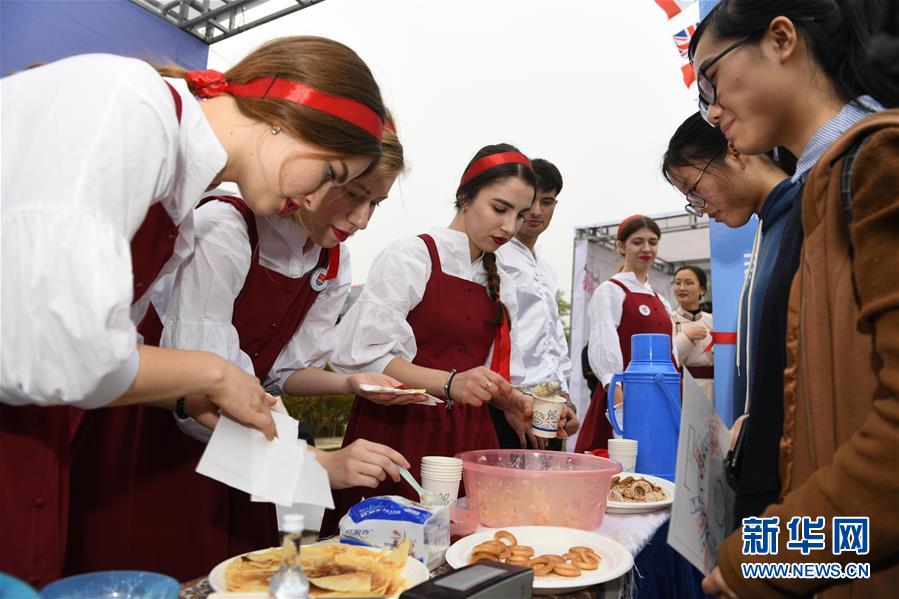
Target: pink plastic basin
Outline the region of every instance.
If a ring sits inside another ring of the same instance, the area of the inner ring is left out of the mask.
[[[469,510],[477,513],[481,524],[490,527],[503,527],[519,525],[550,525],[592,530],[600,525],[604,516],[611,477],[623,470],[619,463],[605,458],[564,452],[496,449],[464,452],[455,456],[463,460],[463,479]]]

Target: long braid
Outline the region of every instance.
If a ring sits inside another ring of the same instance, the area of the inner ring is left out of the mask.
[[[487,287],[488,295],[494,302],[496,306],[496,313],[493,320],[488,321],[488,323],[498,326],[502,323],[504,312],[511,328],[511,322],[508,318],[508,313],[504,305],[501,300],[501,292],[500,288],[501,282],[496,263],[496,257],[494,253],[490,252],[485,252],[482,259],[487,276]]]

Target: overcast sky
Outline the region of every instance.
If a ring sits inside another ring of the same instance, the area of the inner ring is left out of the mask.
[[[354,283],[363,283],[376,254],[393,239],[449,224],[453,214],[452,203],[460,175],[472,155],[486,143],[512,142],[530,157],[544,157],[560,167],[565,185],[551,226],[540,238],[544,253],[559,275],[560,287],[570,299],[573,232],[576,226],[623,218],[636,212],[657,213],[678,210],[684,199],[657,174],[661,155],[674,128],[695,109],[695,90],[684,87],[680,70],[682,63],[671,36],[677,29],[652,0],[533,1],[519,0],[468,1],[462,0],[328,0],[211,46],[209,67],[223,70],[264,41],[286,35],[308,34],[330,37],[351,46],[371,67],[394,114],[410,170],[376,212],[369,227],[350,239]]]

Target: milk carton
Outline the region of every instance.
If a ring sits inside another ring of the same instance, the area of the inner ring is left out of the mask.
[[[407,538],[412,542],[411,554],[431,570],[441,565],[444,561],[444,554],[450,544],[449,517],[449,509],[442,506],[434,507],[424,506],[399,496],[382,496],[366,499],[352,507],[339,523],[341,541],[377,547],[394,548]]]

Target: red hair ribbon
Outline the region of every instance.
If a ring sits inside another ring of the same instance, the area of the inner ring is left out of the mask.
[[[299,82],[273,77],[258,78],[243,84],[229,84],[222,73],[212,70],[188,71],[186,78],[193,86],[198,96],[205,98],[211,98],[226,94],[240,97],[275,98],[287,100],[334,116],[361,128],[380,142],[383,134],[384,123],[379,115],[369,107],[355,100],[326,93]]]
[[[510,329],[504,308],[502,311],[502,321],[496,330],[490,369],[495,372],[501,375],[505,380],[510,381],[510,369],[511,347]]]
[[[622,220],[618,227],[617,236],[617,241],[623,241],[621,235],[624,228],[627,223],[636,219],[643,218],[648,218],[644,215],[640,214],[634,214]]]
[[[395,135],[396,135],[396,128],[394,124],[391,120],[386,120],[384,123],[384,129],[389,132]]]
[[[463,185],[470,180],[488,169],[505,164],[515,163],[524,165],[531,169],[531,162],[526,156],[518,152],[502,152],[481,158],[476,161],[466,170],[461,179],[460,185]]]
[[[711,334],[712,340],[703,352],[704,353],[709,352],[715,344],[736,344],[737,336],[736,332],[720,332],[712,331]]]

